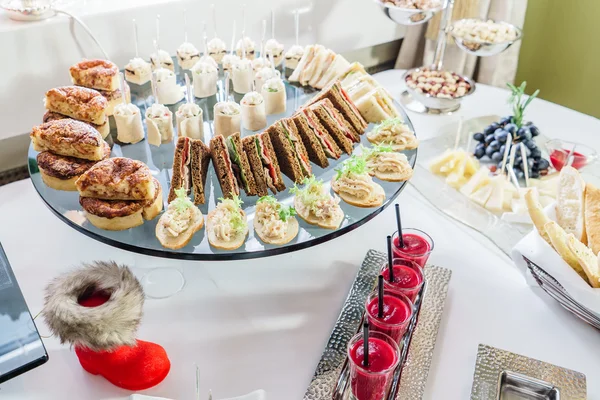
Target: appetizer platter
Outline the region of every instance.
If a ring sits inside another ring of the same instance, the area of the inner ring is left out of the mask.
[[[410,120],[379,84],[358,63],[350,64],[339,55],[319,45],[306,46],[290,79],[294,84],[282,79],[271,52],[266,59],[256,50],[253,59],[267,60],[271,66],[256,70],[249,63],[245,41],[240,43],[241,53],[224,74],[225,60],[214,61],[223,54],[208,51],[192,66],[184,61],[196,53],[187,45],[167,61],[158,45],[149,63],[136,56],[126,67],[123,74],[108,60],[88,60],[75,64],[70,71],[74,85],[48,90],[44,123],[32,128],[29,167],[32,182],[47,206],[67,224],[92,238],[123,249],[161,257],[192,259],[233,259],[268,256],[306,248],[336,238],[369,221],[391,203],[412,176],[418,143]],[[318,93],[312,85],[323,89]]]
[[[404,299],[410,306],[409,317],[403,325],[396,324],[391,328],[378,328],[373,306],[376,302],[378,287],[378,278],[389,264],[389,256],[371,249],[367,254],[359,270],[315,372],[313,379],[304,396],[304,400],[321,400],[357,398],[362,400],[369,399],[419,399],[423,396],[451,276],[451,270],[428,264],[422,268],[425,285],[411,297],[414,301]],[[356,373],[356,362],[350,359],[360,352],[355,350],[354,340],[362,338],[364,321],[369,321],[372,332],[368,334],[370,348],[372,339],[377,343],[372,346],[381,350],[369,349],[368,354],[377,358],[372,368],[360,368]],[[380,340],[392,339],[398,342],[390,348],[396,348],[398,352],[395,363],[389,371],[376,373],[370,371],[386,358],[384,351],[387,346]],[[384,289],[385,308],[393,309],[391,300],[402,296]],[[395,315],[401,314],[398,310],[389,312]],[[372,354],[380,350],[383,354]],[[395,270],[397,260],[393,260]]]

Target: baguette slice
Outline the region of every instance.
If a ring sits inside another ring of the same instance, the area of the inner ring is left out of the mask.
[[[166,212],[162,215],[157,224],[155,232],[157,238],[163,247],[175,250],[182,248],[188,244],[195,233],[199,231],[204,225],[204,218],[200,210],[196,207],[192,207],[194,215],[193,219],[188,228],[176,237],[169,236],[164,226],[161,221],[167,214]]]
[[[593,185],[588,183],[585,189],[585,229],[587,237],[587,244],[592,250],[594,254],[598,254],[600,251],[600,190]]]
[[[289,243],[293,239],[297,236],[299,229],[299,225],[297,219],[293,217],[290,217],[287,227],[286,233],[284,237],[280,239],[274,239],[269,237],[265,234],[265,230],[263,225],[258,223],[258,219],[254,218],[254,230],[261,240],[266,243],[276,245],[281,245]]]
[[[297,196],[294,199],[294,206],[296,210],[298,216],[302,218],[306,222],[312,225],[316,225],[322,228],[334,230],[338,228],[343,220],[345,216],[343,211],[339,208],[335,216],[326,220],[318,218],[310,212],[306,213],[302,212],[302,208]]]
[[[594,288],[600,288],[600,269],[597,257],[592,251],[592,250],[576,238],[572,233],[568,235],[567,243],[569,248],[576,257],[580,265],[587,276],[590,284]]]
[[[585,183],[576,169],[567,165],[560,171],[556,208],[557,223],[568,233],[572,233],[579,241],[585,242],[587,238],[585,234],[584,216],[585,196],[584,198],[585,187]]]
[[[334,177],[331,182],[331,186],[333,191],[343,200],[347,203],[354,206],[363,208],[367,208],[378,207],[382,205],[386,197],[384,189],[378,184],[374,183],[373,182],[374,188],[369,197],[365,198],[360,198],[354,195],[341,190]]]
[[[589,283],[587,276],[580,264],[575,254],[571,250],[568,245],[568,235],[555,221],[549,221],[544,227],[550,239],[552,246],[565,262],[582,277],[585,281]]]
[[[540,236],[549,244],[553,246],[552,242],[546,230],[546,225],[550,222],[552,222],[548,216],[545,213],[539,201],[539,197],[537,191],[532,189],[528,191],[525,195],[525,199],[528,210],[530,217]]]
[[[239,234],[232,240],[228,242],[219,239],[212,228],[212,224],[213,214],[216,211],[214,210],[208,213],[207,220],[207,234],[210,245],[218,249],[225,250],[234,250],[242,246],[244,243],[248,234],[248,226],[243,232]],[[242,211],[244,218],[246,218],[246,214]]]

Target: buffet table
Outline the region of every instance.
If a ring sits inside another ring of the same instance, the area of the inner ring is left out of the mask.
[[[0,237],[32,313],[36,315],[43,305],[43,289],[52,277],[84,261],[111,259],[134,266],[135,272],[141,275],[147,267],[168,266],[182,269],[187,282],[182,292],[168,299],[147,300],[139,337],[164,345],[172,362],[172,371],[163,383],[146,392],[153,395],[179,399],[194,398],[194,363],[199,364],[202,390],[212,389],[215,398],[230,397],[263,388],[271,399],[302,399],[358,267],[368,249],[385,250],[385,233],[394,230],[394,211],[391,206],[366,225],[326,244],[282,256],[233,262],[189,262],[145,257],[101,244],[68,227],[50,212],[36,193],[30,181],[26,180],[0,187]],[[478,344],[482,343],[579,371],[588,376],[588,398],[600,398],[600,382],[593,378],[600,365],[595,349],[600,346],[600,336],[597,331],[574,317],[538,289],[529,287],[510,259],[480,234],[455,222],[436,210],[410,186],[398,197],[405,227],[416,227],[429,233],[435,239],[435,248],[429,262],[452,270],[453,274],[425,395],[427,399],[463,399],[469,397]],[[83,371],[72,351],[54,338],[44,339],[51,360],[47,364],[0,386],[0,398],[8,400],[60,399],[71,398],[100,399],[125,399],[129,393]],[[528,110],[527,119],[534,121],[546,137],[570,139],[600,149],[600,120],[537,99]],[[444,126],[456,122],[459,117],[508,114],[507,91],[479,84],[475,93],[463,101],[461,109],[451,116],[410,115],[420,140],[432,137]],[[402,71],[394,70],[374,75],[397,99],[403,90]],[[49,330],[39,322],[40,333],[45,336]]]

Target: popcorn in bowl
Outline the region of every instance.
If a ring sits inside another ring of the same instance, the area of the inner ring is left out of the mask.
[[[491,20],[485,21],[477,19],[462,19],[454,23],[452,29],[452,33],[455,37],[459,37],[466,41],[471,41],[483,43],[502,43],[516,40],[518,37],[518,32],[516,28],[508,23],[500,22],[495,22]]]
[[[450,99],[463,97],[471,90],[471,84],[454,72],[433,70],[424,67],[423,69],[417,70],[406,76],[405,80],[408,87],[414,90],[418,93],[433,97]]]

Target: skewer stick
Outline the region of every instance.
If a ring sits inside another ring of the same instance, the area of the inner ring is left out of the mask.
[[[203,39],[204,53],[205,56],[208,56],[208,49],[207,40],[207,36],[205,35]]]
[[[225,72],[225,77],[224,75],[225,82],[225,86],[224,95],[225,97],[224,101],[228,101],[229,95],[229,80],[230,82],[229,76],[229,72]]]
[[[275,37],[275,14],[273,9],[271,9],[271,38],[274,39]]]
[[[243,30],[242,33],[242,43],[241,41],[242,47],[242,59],[246,59],[246,51],[245,30]]]
[[[509,158],[508,167],[507,167],[509,171],[514,169],[513,168],[516,154],[517,147],[516,145],[514,146],[512,146],[510,150],[510,154]],[[507,174],[507,178],[509,179],[508,176]]]
[[[217,32],[217,27],[216,12],[215,3],[211,4],[211,8],[213,24],[214,35],[215,39],[218,35]]]
[[[299,12],[297,9],[295,12],[295,39],[296,45],[299,45]]]
[[[511,153],[512,138],[512,134],[509,134],[505,143],[505,149],[503,157],[501,172],[502,175],[504,175],[507,162],[510,151]]]
[[[462,128],[463,124],[463,117],[460,117],[458,125],[458,127],[455,138],[454,150],[457,150],[461,139]]]
[[[157,86],[157,82],[156,78],[155,71],[153,71],[151,77],[151,84],[152,92],[154,99],[155,103],[159,104],[158,97]]]
[[[199,367],[196,363],[195,365],[196,373],[195,379],[196,393],[196,400],[201,400],[200,389],[200,372]]]
[[[138,40],[139,42],[138,35],[138,29],[137,24],[135,19],[133,19],[134,38],[135,48],[135,57],[138,58],[139,56],[139,49]]]
[[[267,20],[263,20],[262,23],[262,32],[261,41],[260,56],[264,59],[266,60],[267,58],[265,52],[265,45]]]
[[[119,79],[121,95],[122,95],[122,103],[126,105],[127,105],[126,92],[127,83],[126,85],[124,74],[120,72],[119,75],[120,79]]]
[[[187,13],[185,7],[183,10],[183,16],[184,34],[184,42],[188,43],[188,39],[187,22]]]
[[[161,15],[157,14],[156,21],[156,41],[155,48],[159,49],[160,29],[160,16]],[[157,55],[158,57],[158,54]]]
[[[507,173],[511,180],[513,184],[516,188],[518,193],[522,196],[521,194],[520,187],[518,180],[514,171],[514,168],[510,167]]]
[[[194,101],[191,100],[193,99],[192,92],[192,86],[190,82],[189,76],[186,72],[186,74],[184,74],[185,78],[186,89],[187,99],[187,103],[190,104]]]
[[[246,4],[244,3],[242,6],[242,31],[244,36],[246,25],[246,11],[245,13],[246,8]],[[243,35],[242,40],[244,37]]]
[[[233,24],[233,30],[231,42],[231,55],[233,55],[235,51],[235,42],[236,26],[236,22],[234,19]]]
[[[520,147],[522,159],[522,163],[525,180],[525,186],[529,188],[529,168],[527,158],[527,151],[525,145],[522,143],[519,144]]]

